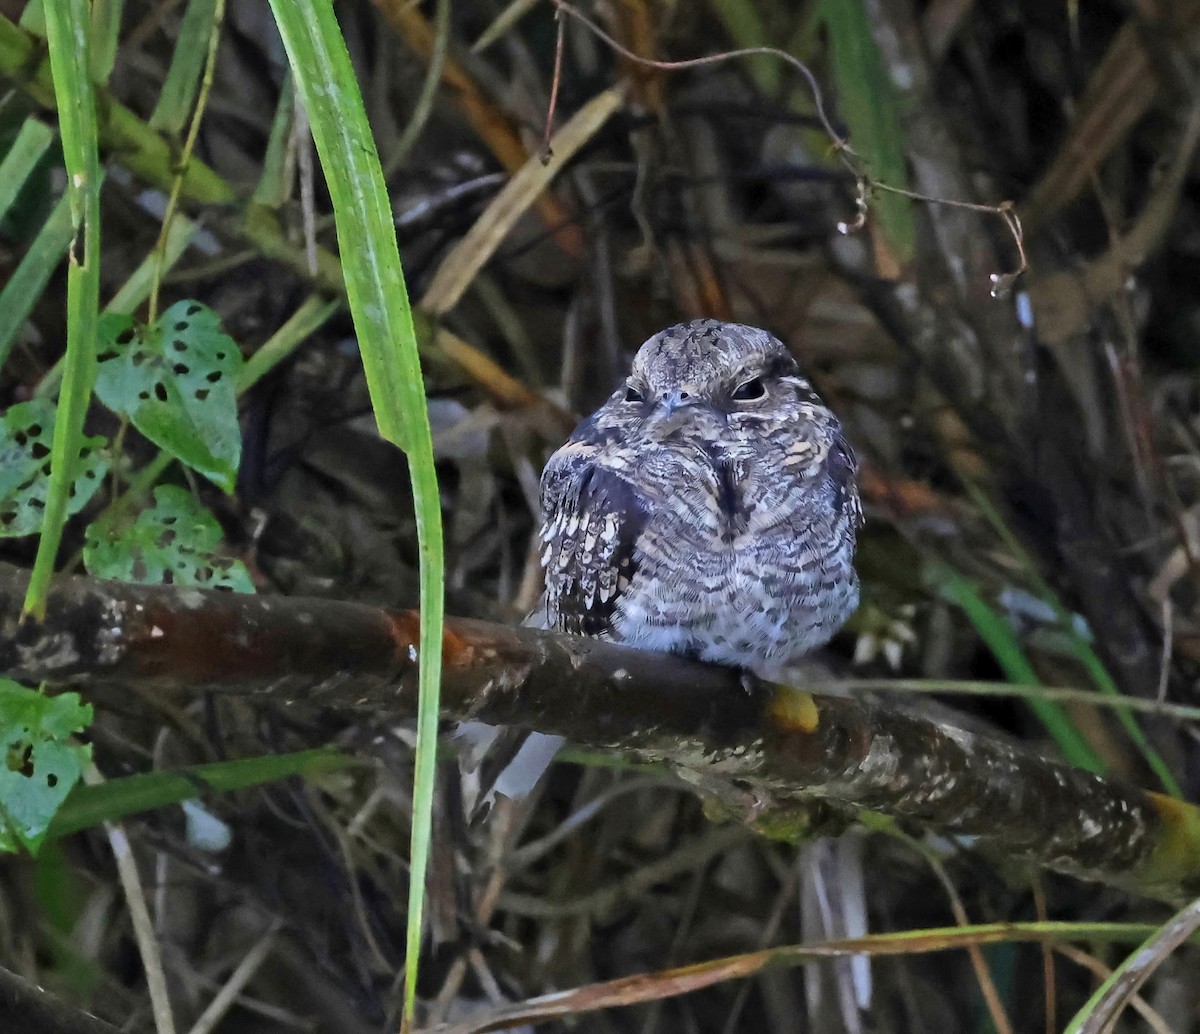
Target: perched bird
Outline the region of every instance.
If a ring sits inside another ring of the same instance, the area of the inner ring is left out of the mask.
[[[704,319],[669,327],[641,345],[628,378],[550,459],[541,480],[544,598],[539,622],[550,628],[609,639],[642,649],[679,653],[778,680],[789,665],[829,640],[858,606],[859,587],[853,561],[862,512],[855,476],[857,464],[837,419],[804,378],[788,349],[770,333],[752,327]],[[867,927],[861,841],[850,837],[834,845],[819,841],[804,848],[802,886],[806,900],[825,904],[804,909],[807,927],[827,937],[864,935]],[[861,1029],[853,1013],[872,997],[869,962],[862,958],[837,960],[833,972],[812,975],[809,1006],[831,1001],[841,1008],[848,1030]],[[557,749],[558,739],[535,734],[527,739],[498,787],[516,795],[536,780]],[[825,993],[831,978],[839,993]]]
[[[794,358],[777,338],[757,328],[703,318],[671,327],[646,340],[634,359],[631,375],[549,460],[541,479],[543,562],[546,585],[541,623],[546,627],[734,666],[771,679],[802,655],[826,643],[858,606],[858,579],[852,563],[862,512],[855,479],[856,461],[836,418],[800,373]]]
[[[541,480],[544,597],[527,624],[718,662],[776,680],[790,663],[827,642],[858,605],[858,581],[852,562],[862,512],[855,479],[856,461],[835,417],[800,374],[795,360],[779,340],[758,328],[703,319],[670,327],[644,342],[634,360],[631,376],[549,459]],[[489,806],[496,794],[519,800],[533,789],[563,741],[537,732],[507,739],[497,729],[467,722],[457,736],[470,745],[467,769],[477,769],[486,754],[499,774],[480,777],[479,806]]]

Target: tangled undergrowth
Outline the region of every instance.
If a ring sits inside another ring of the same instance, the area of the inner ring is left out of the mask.
[[[547,455],[624,374],[634,348],[662,326],[701,315],[754,324],[779,335],[841,418],[861,460],[867,523],[859,544],[864,604],[818,664],[861,694],[927,689],[992,735],[1008,735],[1103,774],[1195,800],[1199,754],[1187,723],[1008,690],[1039,685],[1196,704],[1200,383],[1196,377],[1200,217],[1194,161],[1200,118],[1194,54],[1200,3],[1151,6],[727,0],[690,4],[414,3],[363,0],[336,5],[383,164],[422,354],[445,527],[447,613],[517,624],[538,598],[537,476]],[[639,974],[644,979],[572,999],[579,1030],[1061,1030],[1138,938],[1071,937],[938,951],[955,925],[1030,922],[1162,924],[1162,904],[1023,868],[965,842],[868,821],[836,841],[776,842],[710,819],[691,788],[665,770],[629,771],[577,753],[556,765],[535,796],[470,819],[453,758],[439,763],[418,1026],[496,1018],[504,1003]],[[404,456],[378,437],[338,271],[330,201],[268,3],[126,1],[114,36],[96,36],[102,162],[100,302],[149,323],[184,298],[204,304],[248,360],[237,381],[242,454],[232,495],[168,458],[161,434],[100,392],[85,429],[108,440],[97,493],[66,529],[64,564],[100,551],[91,522],[201,502],[225,539],[219,573],[263,591],[415,607],[418,589],[416,521]],[[339,744],[360,764],[141,814],[127,823],[178,1029],[190,1029],[239,965],[246,979],[213,1030],[395,1030],[403,1001],[413,731],[211,697],[184,706],[131,697],[98,702],[89,742],[105,777]],[[0,3],[0,161],[8,163],[31,120],[48,131],[23,183],[0,183],[0,403],[27,439],[36,413],[11,407],[54,396],[67,331],[64,256],[70,241],[53,102],[36,76],[40,4]],[[101,827],[0,860],[0,964],[127,1029],[164,1029],[151,1011],[119,875]],[[871,932],[940,930],[876,961],[803,966],[753,952],[850,936],[863,916]],[[1197,1028],[1190,954],[1163,952],[1141,1010],[1159,1030]],[[730,979],[695,988],[675,967],[715,960]],[[1,557],[28,566],[37,540],[8,530]],[[145,261],[158,255],[164,272],[153,298]],[[693,66],[689,59],[737,50],[752,53]],[[800,58],[814,82],[768,48]],[[540,161],[550,122],[555,163]]]

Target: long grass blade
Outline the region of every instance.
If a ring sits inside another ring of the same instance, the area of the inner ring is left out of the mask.
[[[16,138],[0,163],[0,219],[8,212],[25,182],[54,139],[54,132],[43,123],[32,117],[25,120]]]
[[[1098,690],[1109,696],[1124,697],[1105,665],[1085,637],[1077,630],[1074,622],[1050,585],[1042,576],[1035,562],[985,494],[977,485],[966,481],[965,486],[972,500],[980,509],[1012,553],[1020,562],[1044,601],[1052,607],[1065,633],[1070,651],[1084,668]],[[1168,766],[1129,711],[1117,711],[1118,720],[1166,791],[1174,797],[1184,798],[1183,791]]]
[[[270,0],[305,106],[333,204],[347,293],[380,434],[406,451],[414,499],[420,559],[421,643],[419,665],[419,710],[414,793],[406,968],[405,1018],[412,1023],[430,842],[441,665],[444,584],[441,515],[430,428],[411,310],[398,253],[393,216],[380,163],[350,59],[329,1]]]
[[[74,788],[50,824],[48,837],[57,838],[106,822],[115,822],[136,814],[206,795],[244,789],[296,775],[314,777],[349,767],[357,763],[353,758],[330,748],[319,748],[305,751],[197,765],[182,770],[146,772],[110,780],[98,785],[80,785]]]
[[[1011,682],[1026,685],[1038,685],[1041,681],[1026,656],[1016,635],[1002,616],[987,603],[968,580],[948,567],[939,564],[933,575],[937,583],[964,612]],[[1050,700],[1030,698],[1030,707],[1071,764],[1097,773],[1104,772],[1105,764],[1059,706]]]
[[[64,195],[51,211],[26,252],[18,266],[0,292],[0,365],[6,361],[19,331],[40,297],[54,270],[58,267],[74,236],[69,199]]]
[[[99,301],[99,206],[100,172],[97,148],[97,125],[93,90],[89,72],[90,7],[86,0],[60,0],[45,7],[47,38],[68,179],[67,195],[75,237],[69,255],[67,317],[67,354],[51,453],[51,477],[43,527],[24,605],[25,612],[43,618],[46,595],[67,516],[68,498],[78,458],[84,419],[95,373],[95,331]]]

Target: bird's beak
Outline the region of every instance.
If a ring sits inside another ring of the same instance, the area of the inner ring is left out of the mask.
[[[649,415],[648,426],[658,439],[665,439],[684,427],[701,426],[707,427],[712,423],[715,416],[710,406],[698,392],[677,389],[667,394],[659,396],[658,403]]]
[[[687,405],[693,404],[696,400],[694,395],[685,396],[684,392],[680,389],[676,389],[662,399],[661,403],[668,416],[674,413],[680,408]]]

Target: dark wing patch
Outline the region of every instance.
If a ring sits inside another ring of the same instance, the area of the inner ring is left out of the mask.
[[[857,460],[850,445],[839,430],[829,453],[826,468],[832,489],[834,510],[849,515],[855,528],[862,523],[862,509],[856,481]]]
[[[634,488],[611,470],[591,463],[581,469],[576,468],[568,484],[559,483],[554,504],[547,498],[542,535],[544,546],[542,558],[546,579],[547,626],[576,634],[598,637],[610,635],[617,602],[636,573],[636,546],[648,520],[644,503]]]

